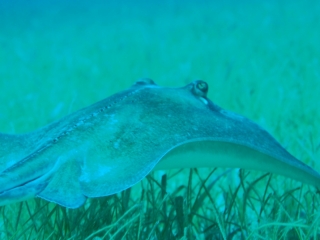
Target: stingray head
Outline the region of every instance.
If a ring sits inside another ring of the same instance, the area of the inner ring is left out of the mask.
[[[207,98],[208,89],[208,85],[205,81],[197,80],[181,88],[167,88],[157,87],[152,81],[145,81],[146,91],[145,103],[143,106],[147,115],[154,120],[153,124],[162,130],[157,137],[160,138],[160,143],[171,142],[164,150],[163,154],[154,169],[166,169],[190,167],[194,168],[199,167],[227,167],[251,169],[280,174],[316,186],[320,186],[320,178],[318,173],[294,157],[289,153],[265,130],[250,120],[242,116],[226,110],[222,109]]]

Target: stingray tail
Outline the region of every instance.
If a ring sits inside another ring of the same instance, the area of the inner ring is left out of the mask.
[[[5,191],[1,193],[0,194],[0,206],[2,206],[13,203],[18,202],[24,201],[35,197],[47,184],[47,182],[43,182],[39,184],[38,181],[36,184],[32,182],[28,184]]]
[[[17,135],[0,133],[0,176],[2,176],[1,172],[7,169],[6,168],[12,164],[7,165],[9,161],[14,162],[20,160],[18,159],[13,160],[11,156],[9,156],[13,154],[21,149],[21,136]],[[26,188],[25,186],[21,186],[7,191],[0,192],[0,206],[15,202],[26,200],[35,196],[39,191],[39,187],[41,186],[37,186]],[[4,187],[7,184],[1,184],[0,189]]]

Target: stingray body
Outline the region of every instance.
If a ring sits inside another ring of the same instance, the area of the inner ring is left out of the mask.
[[[246,118],[220,108],[207,98],[208,85],[202,81],[195,81],[182,88],[167,88],[156,85],[152,80],[146,79],[139,81],[130,88],[67,116],[57,121],[31,133],[19,135],[0,134],[0,206],[34,197],[39,197],[70,208],[76,208],[82,205],[88,197],[98,197],[110,195],[128,188],[144,178],[152,169],[163,169],[191,167],[235,167],[259,170],[280,174],[318,187],[320,186],[320,175],[314,170],[298,160],[285,150],[270,134],[254,123]]]

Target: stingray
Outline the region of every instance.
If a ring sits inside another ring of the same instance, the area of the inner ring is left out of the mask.
[[[143,79],[136,82],[132,87],[69,115],[38,130],[25,134],[13,135],[0,133],[0,205],[23,201],[35,197],[39,197],[69,208],[76,208],[84,204],[86,198],[102,197],[114,194],[133,186],[153,170],[179,168],[220,167],[240,168],[263,171],[282,175],[316,187],[320,187],[320,175],[314,170],[291,155],[265,130],[247,118],[221,108],[207,98],[208,84],[200,79],[180,88],[168,88],[159,86],[149,79]]]

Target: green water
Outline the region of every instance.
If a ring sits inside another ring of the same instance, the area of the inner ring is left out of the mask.
[[[66,3],[55,1],[4,1],[0,1],[0,132],[19,133],[31,131],[128,87],[141,77],[151,77],[158,85],[180,87],[196,79],[202,79],[209,83],[209,98],[221,106],[246,116],[266,128],[295,156],[320,171],[320,113],[319,109],[320,75],[320,1],[310,1],[214,1],[152,1],[121,1],[117,3],[73,1]],[[234,239],[307,239],[319,237],[319,208],[320,200],[314,188],[305,186],[298,190],[301,184],[279,177],[273,176],[269,187],[266,179],[255,189],[246,195],[250,188],[242,187],[238,171],[233,172],[219,182],[205,198],[201,207],[192,209],[201,182],[194,171],[191,185],[189,169],[178,173],[169,171],[167,189],[170,196],[162,200],[160,187],[149,179],[134,187],[132,199],[127,201],[126,192],[114,197],[94,200],[83,208],[73,212],[39,200],[1,207],[0,230],[2,239],[65,239],[72,238],[79,239],[99,237],[105,239],[113,238],[141,239],[178,239],[184,236],[188,239],[225,239],[235,230]],[[245,183],[251,183],[263,175],[259,173],[246,171]],[[211,170],[201,169],[198,174],[205,180]],[[142,197],[146,204],[140,208],[132,208]],[[185,200],[181,217],[179,201],[181,195]],[[164,217],[163,200],[167,205],[168,211],[171,215]],[[161,182],[162,172],[152,175],[156,181]],[[219,169],[213,179],[225,170]],[[142,195],[141,189],[145,189],[147,195]],[[93,233],[105,227],[100,233]]]

